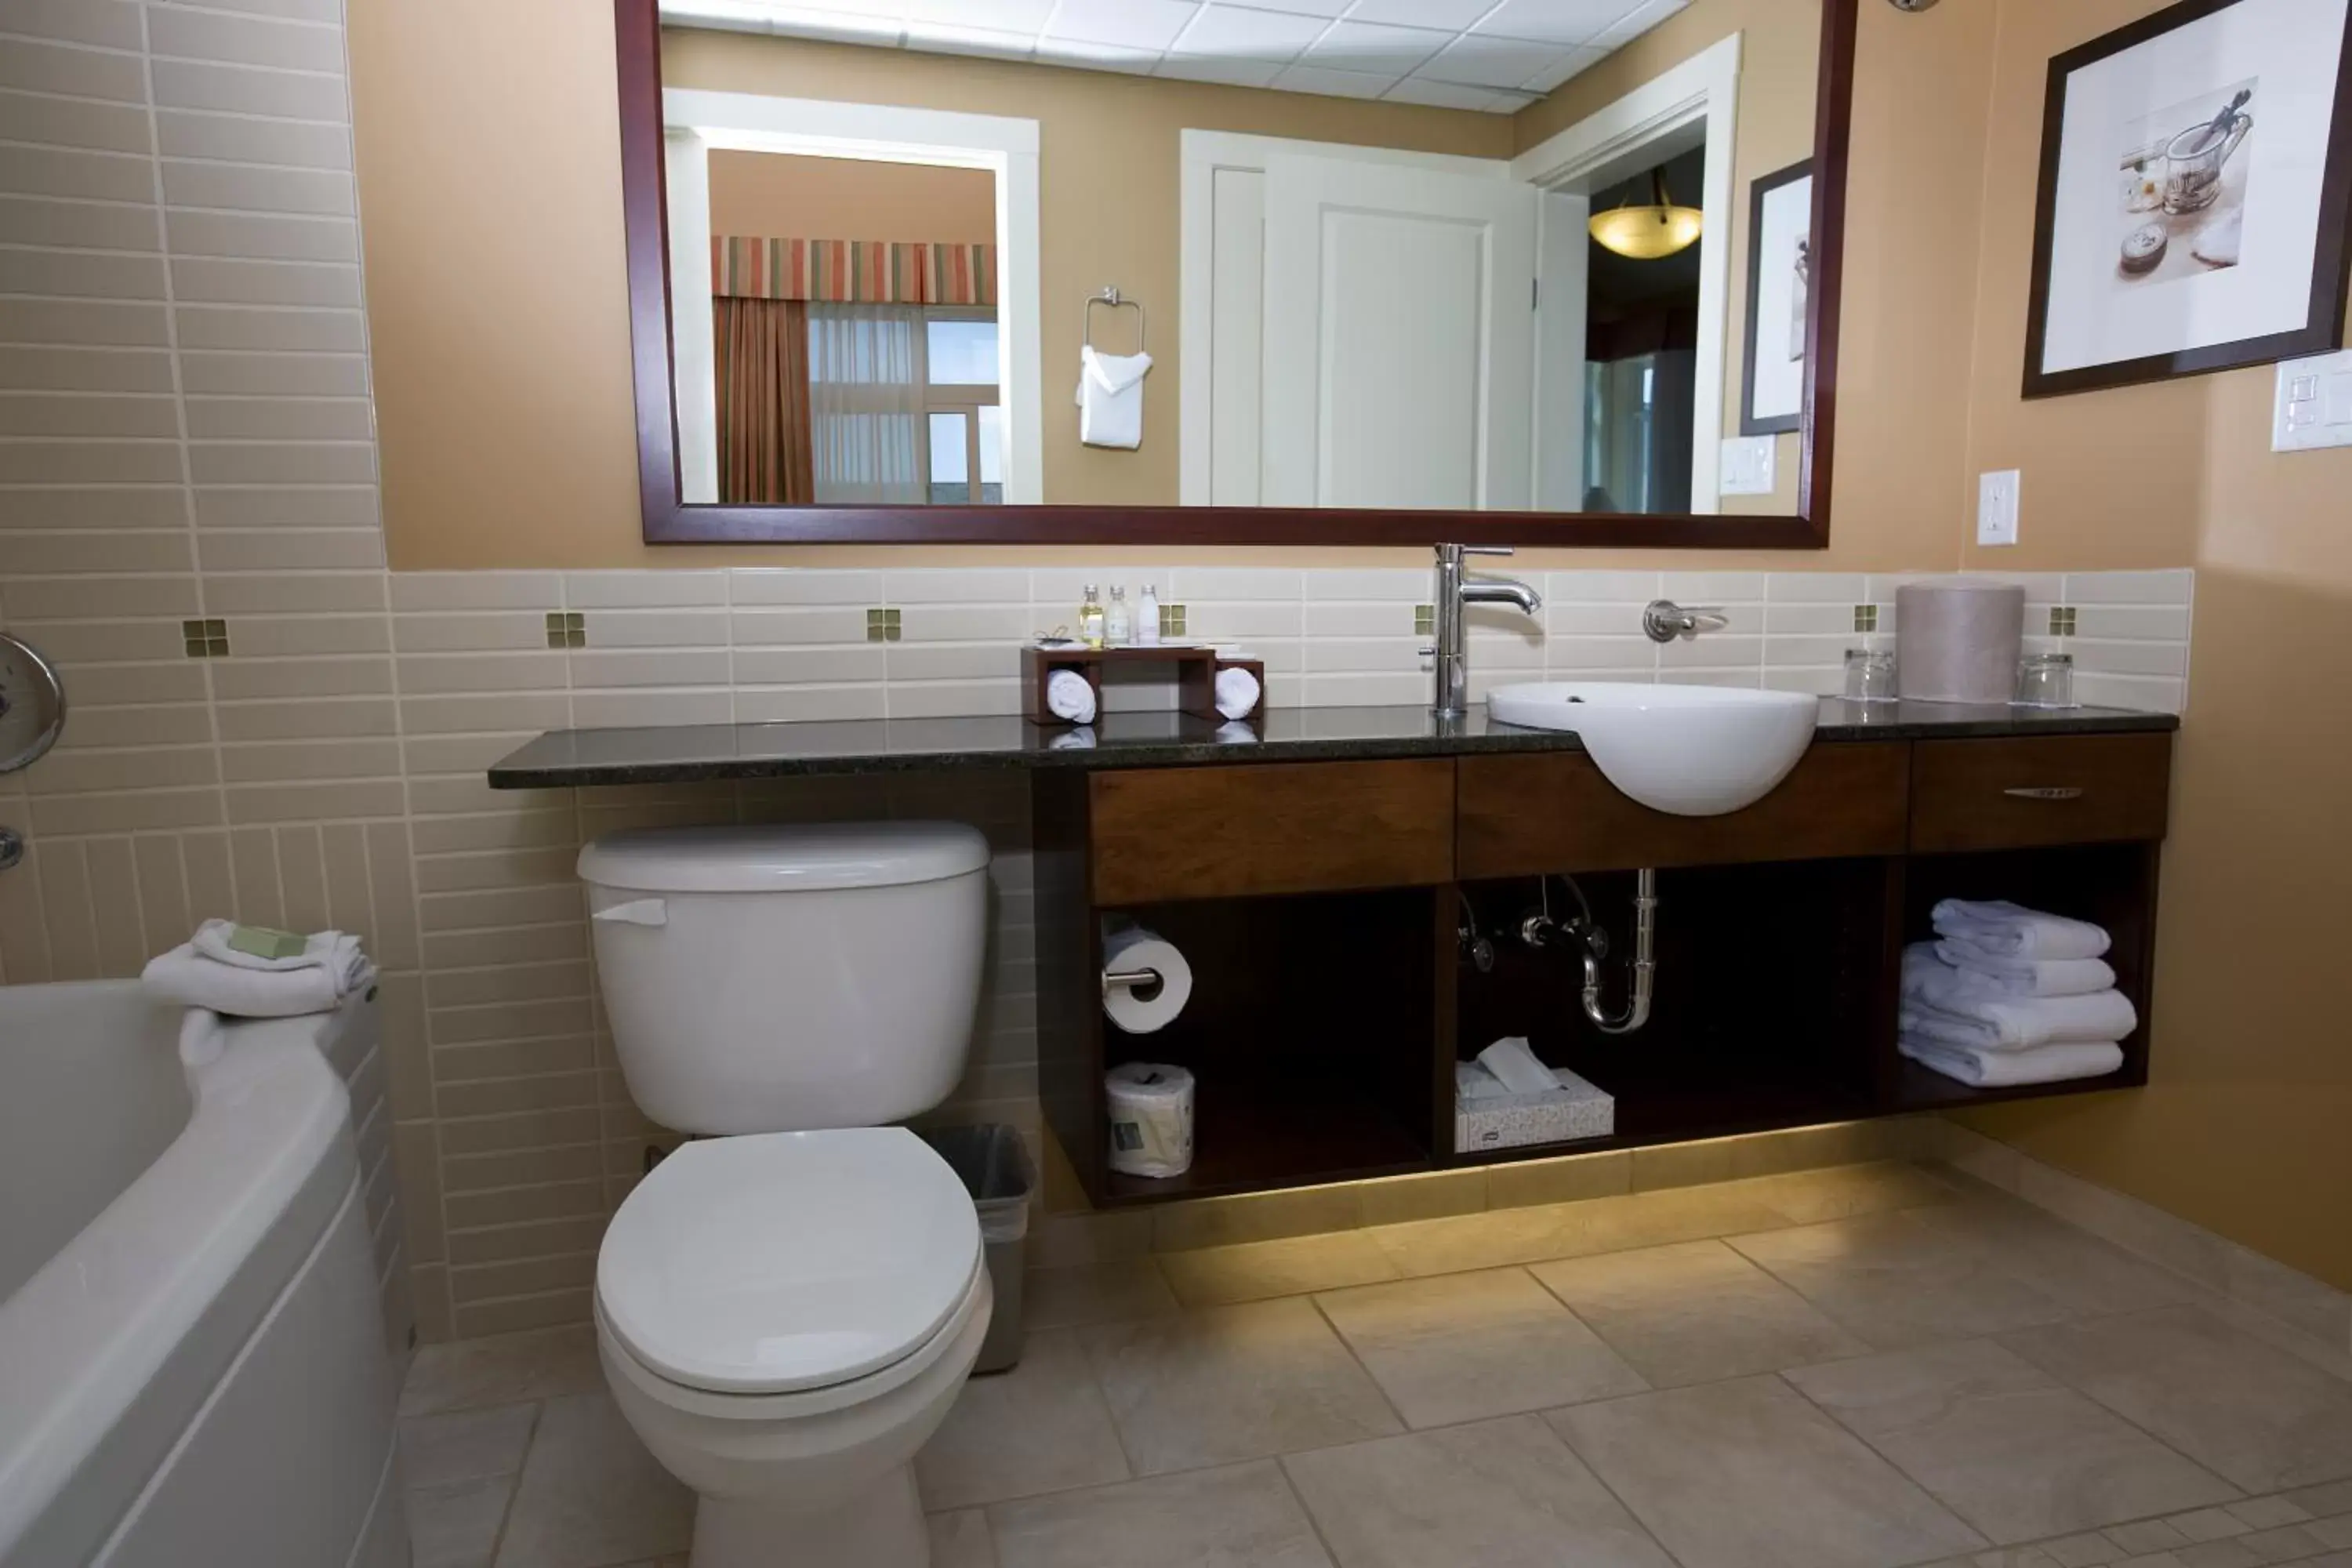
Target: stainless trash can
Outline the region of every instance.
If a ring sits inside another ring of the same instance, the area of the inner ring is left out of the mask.
[[[994,1300],[992,1321],[972,1371],[979,1374],[1007,1370],[1018,1363],[1022,1345],[1024,1247],[1034,1176],[1018,1131],[1004,1123],[929,1130],[920,1134],[956,1173],[974,1200]]]

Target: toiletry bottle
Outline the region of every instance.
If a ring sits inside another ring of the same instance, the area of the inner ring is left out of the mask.
[[[1134,627],[1123,586],[1115,585],[1111,588],[1107,617],[1107,639],[1109,646],[1118,647],[1132,646],[1134,639]]]
[[[1158,647],[1160,641],[1160,608],[1155,589],[1148,584],[1141,588],[1136,613],[1136,641],[1139,646]]]
[[[1105,645],[1106,618],[1097,585],[1089,584],[1085,587],[1078,619],[1078,633],[1080,641],[1089,647],[1099,648]]]

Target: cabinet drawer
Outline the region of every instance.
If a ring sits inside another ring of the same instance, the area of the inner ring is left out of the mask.
[[[2162,838],[2166,829],[2171,739],[2167,733],[1921,742],[1915,749],[1910,846],[1916,851],[1934,852]]]
[[[1386,762],[1322,763],[1107,772],[1090,780],[1092,896],[1097,906],[1441,883],[1452,879],[1454,763],[1448,758]]]
[[[1570,871],[1706,865],[1900,854],[1905,843],[1909,747],[1898,742],[1817,743],[1772,793],[1741,811],[1716,816],[1686,817],[1660,813],[1630,799],[1610,784],[1589,757],[1579,753],[1465,757],[1459,764],[1459,874],[1463,880]]]

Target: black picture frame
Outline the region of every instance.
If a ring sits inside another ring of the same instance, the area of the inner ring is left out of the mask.
[[[1751,182],[1748,233],[1747,285],[1741,384],[1740,435],[1748,437],[1801,432],[1804,424],[1802,408],[1782,415],[1758,416],[1755,407],[1756,367],[1758,363],[1759,315],[1763,264],[1764,214],[1766,199],[1772,192],[1811,176],[1814,164],[1811,156]]]
[[[2332,352],[2343,346],[2347,320],[2347,289],[2352,283],[2352,15],[2336,44],[2337,63],[2305,323],[2299,329],[2062,371],[2044,372],[2059,179],[2063,144],[2068,80],[2074,73],[2250,0],[2182,0],[2175,5],[2057,56],[2050,61],[2043,111],[2022,388],[2026,399],[2142,384]]]

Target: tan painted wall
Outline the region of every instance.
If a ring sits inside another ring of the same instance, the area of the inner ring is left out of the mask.
[[[2041,1157],[2195,1220],[2347,1289],[2352,1278],[2352,1019],[2342,1004],[2343,937],[2352,923],[2352,842],[2342,819],[2352,793],[2352,450],[2282,456],[2268,451],[2273,372],[2265,367],[2150,386],[2026,403],[2020,396],[2042,98],[2049,57],[2159,8],[2157,0],[2002,0],[1983,188],[1986,193],[1966,472],[2016,467],[2025,474],[2021,547],[1966,553],[1971,564],[2029,570],[2067,565],[2199,567],[2189,714],[2180,739],[2159,948],[2153,1083],[2142,1093],[2009,1108],[1971,1121]]]
[[[994,176],[987,171],[716,149],[709,156],[710,219],[713,235],[944,244],[993,244],[995,239]]]

